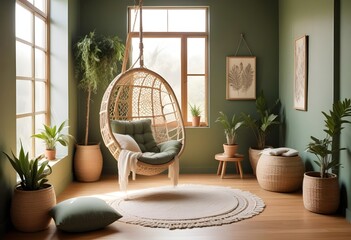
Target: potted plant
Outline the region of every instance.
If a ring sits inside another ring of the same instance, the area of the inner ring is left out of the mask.
[[[12,222],[16,229],[26,232],[34,232],[46,229],[49,225],[51,220],[49,213],[50,209],[56,204],[56,198],[54,189],[52,185],[48,183],[47,176],[51,174],[52,170],[47,160],[41,161],[43,155],[31,160],[29,159],[28,152],[25,153],[21,142],[21,146],[18,158],[12,152],[12,156],[5,153],[12,166],[19,176],[21,181],[19,183],[15,188],[10,211]]]
[[[45,154],[46,159],[51,160],[57,159],[56,158],[56,144],[58,143],[62,145],[62,146],[66,146],[69,144],[69,140],[72,136],[70,134],[66,134],[62,133],[62,129],[63,130],[66,123],[66,121],[62,122],[58,128],[55,124],[53,127],[43,124],[44,128],[40,133],[32,135],[32,137],[38,138],[42,140],[45,144],[46,147]]]
[[[274,106],[268,107],[266,100],[262,90],[260,94],[257,98],[255,102],[256,108],[257,114],[258,112],[259,117],[258,119],[252,118],[251,115],[243,113],[241,115],[244,122],[244,126],[245,126],[251,129],[255,137],[256,141],[256,146],[249,148],[249,159],[253,170],[253,174],[256,175],[256,169],[258,161],[260,156],[260,152],[266,147],[266,139],[270,131],[272,126],[279,124],[278,117],[278,115],[273,113],[273,111],[279,103],[279,99],[275,101]]]
[[[74,160],[74,166],[76,178],[81,181],[85,181],[89,182],[99,180],[102,168],[102,157],[99,144],[88,142],[89,136],[90,107],[92,94],[96,93],[99,87],[105,85],[117,75],[118,65],[122,61],[125,48],[121,41],[118,37],[113,37],[97,36],[94,31],[88,34],[78,41],[75,46],[75,68],[77,77],[80,81],[79,86],[82,90],[86,92],[86,100],[85,131],[84,140],[83,144],[77,144]]]
[[[200,126],[201,110],[199,105],[198,107],[195,103],[194,105],[189,104],[190,108],[190,110],[192,117],[192,126],[196,127]]]
[[[339,205],[340,192],[337,175],[330,171],[339,166],[338,156],[340,151],[344,149],[339,147],[336,140],[340,135],[344,123],[350,123],[346,118],[351,116],[351,99],[346,99],[344,100],[335,102],[329,113],[322,112],[325,118],[325,126],[324,131],[326,134],[325,138],[320,139],[311,135],[311,141],[307,146],[306,151],[313,154],[318,158],[314,161],[320,169],[319,172],[307,172],[304,174],[303,187],[303,200],[305,208],[313,212],[327,214],[335,213]]]
[[[234,113],[230,121],[226,114],[222,112],[219,112],[219,116],[216,120],[216,122],[221,123],[224,129],[224,134],[225,132],[227,142],[223,145],[224,150],[224,154],[228,157],[234,157],[237,151],[238,146],[236,143],[237,132],[244,122],[238,117],[237,117]]]

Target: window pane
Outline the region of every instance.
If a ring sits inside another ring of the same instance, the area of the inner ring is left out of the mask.
[[[188,103],[199,106],[201,110],[201,117],[204,117],[205,97],[205,77],[201,76],[192,76],[188,77]],[[188,119],[187,119],[189,122],[192,121],[192,117],[190,112],[190,108],[188,106]]]
[[[45,52],[41,50],[37,49],[35,49],[35,78],[45,79],[45,71],[46,67],[45,56]]]
[[[169,22],[168,31],[171,32],[205,32],[206,30],[206,10],[204,9],[181,9],[183,10],[177,9],[172,9],[168,11],[169,17]]]
[[[16,83],[16,113],[19,114],[28,113],[32,112],[33,108],[32,107],[32,85],[31,81],[23,80],[17,80]]]
[[[31,47],[27,45],[17,41],[16,44],[16,74],[17,76],[28,77],[32,77],[32,49]]]
[[[42,12],[46,13],[46,0],[35,0],[34,3],[35,7],[36,7],[42,11]]]
[[[35,17],[35,44],[40,47],[45,49],[46,47],[46,37],[45,22],[41,19],[39,17]]]
[[[19,152],[21,141],[26,152],[29,151],[30,153],[31,149],[31,141],[30,141],[32,133],[32,127],[31,129],[32,123],[32,118],[30,117],[27,117],[23,118],[18,118],[17,121],[17,125],[16,129],[17,133],[17,153]]]
[[[32,26],[33,20],[33,14],[29,11],[21,6],[20,4],[16,3],[16,37],[17,37],[32,43],[33,35],[33,24]]]
[[[142,23],[144,32],[166,32],[167,30],[167,10],[163,9],[143,9],[142,11],[143,17],[143,21]],[[130,30],[135,32],[139,32],[140,28],[140,15],[138,11],[137,16],[136,20],[135,17],[136,12],[133,8],[130,12],[131,13],[131,17]]]
[[[188,69],[188,73],[191,74],[204,74],[205,72],[205,39],[203,38],[189,38],[188,41]]]
[[[37,112],[41,111],[45,111],[45,97],[46,99],[45,93],[46,95],[45,90],[46,84],[43,82],[36,82],[35,85],[35,111]]]
[[[162,76],[171,85],[179,103],[181,102],[181,59],[180,61],[181,53],[181,42],[180,38],[144,38],[144,65],[149,69],[156,72]],[[133,64],[139,55],[139,39],[133,37],[132,42],[132,58]],[[135,65],[138,66],[139,62]]]
[[[44,114],[40,114],[35,116],[35,133],[38,133],[44,129],[43,123],[44,124],[45,122],[45,116]],[[40,154],[44,153],[46,147],[42,139],[35,138],[35,156],[37,156]]]

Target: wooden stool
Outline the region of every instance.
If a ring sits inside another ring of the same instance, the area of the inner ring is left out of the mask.
[[[242,159],[243,161],[244,156],[240,154],[236,154],[235,157],[228,157],[223,154],[224,153],[220,153],[215,155],[215,160],[218,160],[219,162],[217,173],[217,175],[220,175],[221,173],[221,178],[224,178],[225,173],[226,169],[227,162],[235,162],[236,166],[236,172],[239,173],[241,178],[243,178],[243,173],[241,163]]]

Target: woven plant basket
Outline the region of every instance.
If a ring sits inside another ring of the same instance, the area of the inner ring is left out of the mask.
[[[258,182],[260,186],[264,189],[269,191],[280,192],[291,192],[296,191],[300,189],[302,185],[304,170],[304,164],[299,156],[288,157],[280,156],[274,156],[262,154],[258,162],[256,172]]]
[[[256,177],[256,170],[258,162],[259,159],[261,155],[259,154],[263,151],[260,149],[249,148],[249,158],[250,162],[253,172],[253,173]]]
[[[304,174],[303,185],[303,202],[306,209],[312,212],[324,214],[330,214],[335,213],[339,206],[340,198],[340,192],[338,180],[337,175],[333,174],[329,174],[329,178],[320,178],[320,172],[307,172]]]
[[[19,187],[14,190],[14,194],[12,199],[11,208],[11,216],[12,222],[15,228],[20,231],[27,232],[35,232],[47,229],[50,223],[51,219],[49,215],[50,210],[56,203],[56,197],[54,189],[52,185],[47,185],[48,187],[39,190],[31,191],[22,191]]]

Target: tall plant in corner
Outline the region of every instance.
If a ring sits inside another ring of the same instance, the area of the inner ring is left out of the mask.
[[[343,123],[351,123],[350,121],[346,120],[346,118],[351,116],[351,99],[345,99],[345,100],[337,102],[333,104],[333,109],[328,112],[330,113],[322,112],[325,118],[325,127],[323,131],[327,134],[323,139],[318,139],[317,137],[311,136],[311,142],[307,146],[306,151],[313,154],[318,158],[314,161],[320,169],[320,178],[327,178],[329,170],[339,166],[339,161],[337,157],[339,151],[346,149],[342,148],[336,145],[336,138],[338,138],[343,128]]]
[[[313,161],[319,166],[319,172],[307,172],[304,174],[303,187],[303,200],[305,208],[310,211],[318,213],[327,214],[334,213],[338,208],[340,200],[340,190],[337,175],[329,171],[340,165],[338,157],[339,157],[339,152],[346,148],[340,148],[338,139],[345,123],[351,123],[348,119],[351,115],[351,99],[345,99],[342,101],[338,101],[334,103],[332,109],[328,113],[322,112],[325,118],[325,128],[322,130],[326,133],[325,137],[320,139],[311,135],[311,141],[307,146],[306,151],[315,155],[317,159]]]
[[[75,59],[76,75],[80,82],[79,87],[86,92],[86,114],[85,118],[86,122],[85,127],[84,145],[76,145],[76,150],[74,158],[74,166],[75,176],[77,180],[87,182],[97,181],[100,177],[102,169],[102,156],[99,144],[88,144],[89,134],[90,107],[92,94],[96,93],[100,86],[105,85],[117,75],[117,71],[122,61],[125,47],[118,37],[113,37],[97,36],[94,31],[89,33],[75,44]]]
[[[75,63],[76,74],[80,82],[79,87],[87,93],[86,100],[86,117],[85,115],[86,124],[85,128],[84,145],[88,145],[90,112],[91,94],[96,93],[100,85],[105,85],[117,75],[118,67],[122,60],[125,47],[124,45],[118,37],[111,37],[99,36],[93,31],[88,34],[78,41],[75,46]]]

